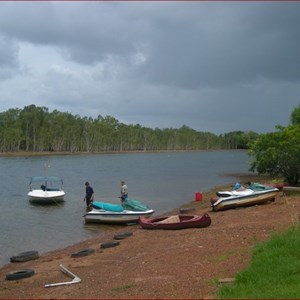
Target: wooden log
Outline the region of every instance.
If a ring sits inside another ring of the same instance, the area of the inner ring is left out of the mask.
[[[300,191],[300,187],[294,187],[288,186],[284,186],[283,189],[285,191]]]
[[[223,279],[219,279],[218,282],[222,284],[229,284],[235,282],[235,278],[221,278]]]

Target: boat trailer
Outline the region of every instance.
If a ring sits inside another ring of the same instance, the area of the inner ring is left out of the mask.
[[[48,287],[50,287],[59,286],[73,284],[81,282],[81,279],[73,273],[67,269],[61,264],[60,263],[59,267],[62,272],[68,276],[72,278],[72,281],[66,282],[57,283],[49,284],[45,284],[46,289]]]

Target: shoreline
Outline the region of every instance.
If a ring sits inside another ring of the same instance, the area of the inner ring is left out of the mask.
[[[193,214],[195,209],[201,204],[201,207],[209,211],[211,207],[209,199],[216,196],[216,192],[220,190],[226,190],[231,189],[234,185],[222,185],[220,186],[216,186],[206,192],[202,192],[203,200],[201,201],[192,200],[185,203],[168,211],[155,216],[155,217],[159,217],[179,213],[181,209],[188,210],[183,214]],[[245,173],[227,173],[223,176],[231,177],[237,181],[244,182],[248,181],[251,179],[256,180],[260,180],[266,178],[262,175],[253,174]],[[89,243],[90,241],[97,240],[99,237],[93,237],[89,238],[84,238],[80,241],[69,245],[40,253],[41,256],[49,255],[55,252],[65,250],[69,248],[73,248],[85,243]],[[138,224],[126,225],[118,225],[112,224],[116,227],[98,234],[103,238],[104,238],[120,231],[133,228],[139,226]],[[0,265],[0,270],[5,267],[12,264],[8,261],[7,263]],[[12,256],[18,254],[16,253],[12,253]],[[97,224],[93,224],[101,226],[101,223]],[[29,249],[29,251],[34,250],[36,249]],[[106,225],[111,225],[109,224],[103,224]]]
[[[9,263],[0,268],[0,299],[7,299],[115,299],[214,299],[218,284],[218,278],[232,278],[238,272],[246,268],[251,259],[251,250],[258,242],[266,240],[275,231],[281,230],[291,225],[293,219],[285,217],[291,213],[291,209],[286,205],[287,201],[279,195],[274,203],[255,206],[244,209],[229,210],[222,212],[212,212],[209,200],[217,190],[230,188],[230,185],[218,186],[203,194],[203,201],[197,201],[193,200],[163,215],[177,214],[181,208],[190,209],[191,213],[199,215],[207,212],[212,220],[212,225],[206,228],[194,228],[182,230],[142,230],[139,225],[121,226],[98,237],[94,237],[69,246],[44,253],[37,259],[21,263]],[[81,283],[48,288],[44,284],[63,282],[70,280],[58,269],[61,264],[81,279]],[[21,269],[32,269],[36,273],[32,277],[20,280],[12,281],[5,280],[5,275]],[[121,240],[118,246],[106,249],[101,249],[101,244],[113,241],[116,234],[129,231],[133,234],[129,237]],[[94,253],[85,257],[72,258],[71,254],[85,249],[93,249]],[[292,202],[293,209],[300,212],[300,200]],[[236,180],[243,181],[249,178],[240,177]],[[253,181],[258,178],[250,177]]]
[[[3,158],[2,166],[5,167],[7,162],[9,167],[9,171],[22,166],[26,167],[24,174],[17,171],[13,176],[17,173],[16,181],[18,181],[17,185],[24,187],[24,191],[20,192],[20,196],[28,192],[28,186],[26,189],[24,178],[38,174],[43,173],[62,176],[64,180],[64,185],[67,193],[65,201],[63,205],[66,215],[74,216],[69,220],[75,224],[70,229],[70,234],[64,238],[64,231],[60,233],[61,238],[59,243],[58,241],[55,246],[65,247],[72,243],[77,242],[98,234],[97,231],[89,228],[84,228],[81,215],[81,206],[77,201],[75,206],[71,203],[79,194],[79,203],[82,191],[77,181],[79,181],[73,170],[77,169],[78,161],[82,164],[86,159],[98,162],[99,158],[99,163],[108,159],[110,163],[114,164],[115,161],[122,160],[123,155],[117,155],[118,157],[111,155],[92,154],[88,156],[55,156],[30,158],[31,157],[21,158]],[[47,242],[50,235],[56,236],[54,228],[57,228],[58,232],[64,223],[64,218],[56,219],[61,222],[61,226],[52,226],[53,218],[60,214],[60,210],[55,210],[58,212],[53,215],[47,213],[46,220],[40,223],[45,229],[45,233],[41,233],[41,230],[34,226],[33,230],[37,232],[35,237],[31,238],[32,234],[26,229],[28,237],[22,244],[17,237],[12,240],[9,233],[4,236],[5,240],[4,244],[5,246],[1,261],[1,267],[9,261],[9,257],[25,251],[33,249],[43,253],[54,250],[51,242]],[[136,178],[136,173],[127,175],[132,177],[132,183],[136,185],[136,181],[141,181],[138,185],[139,197],[145,201],[150,206],[152,202],[157,215],[168,212],[169,210],[174,209],[178,206],[188,202],[194,198],[194,192],[198,190],[200,184],[201,188],[207,186],[201,180],[197,180],[195,175],[187,185],[190,185],[191,182],[195,182],[196,188],[188,188],[186,192],[180,197],[173,199],[165,188],[163,183],[162,189],[164,193],[156,192],[151,192],[147,194],[148,190],[144,191],[143,183],[140,179]],[[202,152],[201,152],[183,154],[185,153],[156,154],[132,155],[125,155],[129,161],[137,159],[144,166],[144,157],[148,159],[148,157],[153,161],[160,159],[168,159],[168,162],[171,162],[171,167],[177,164],[172,163],[172,159],[177,158],[191,158],[198,157],[201,162]],[[94,172],[89,175],[89,173],[82,175],[81,171],[79,170],[79,176],[84,179],[90,179],[94,178],[94,188],[99,189],[99,198],[105,201],[120,202],[111,195],[111,190],[115,189],[114,185],[112,188],[102,187],[104,181],[106,182],[108,177],[106,172],[102,175],[107,177],[102,180],[101,177],[95,176]],[[17,198],[13,201],[17,204],[16,199],[22,203],[22,206],[29,206],[28,215],[35,214],[35,217],[29,222],[24,219],[24,231],[27,227],[26,223],[37,223],[36,222],[35,218],[40,219],[39,209],[35,209],[35,205],[27,204],[28,201],[24,202],[17,194]],[[215,155],[222,157],[222,155],[232,157],[235,162],[235,154],[242,158],[242,161],[245,161],[245,153],[241,152],[216,152],[206,152],[205,155],[215,157]],[[6,229],[6,223],[9,227],[8,228],[7,232],[11,232],[16,237],[21,236],[20,232],[23,232],[15,226],[9,226],[9,224],[11,217],[7,212],[2,221],[5,222],[4,226]],[[217,183],[213,177],[209,183],[208,188],[204,188],[201,190],[207,190]],[[224,182],[235,180],[230,178],[221,178],[217,181]],[[180,184],[182,188],[184,191],[187,187],[183,184],[184,180],[181,180]],[[204,173],[200,170],[203,168],[197,168],[196,174],[201,173],[200,176]],[[61,167],[60,161],[67,162],[65,167]],[[94,170],[102,176],[100,167]],[[8,203],[8,199],[3,192],[3,199]],[[4,175],[2,183],[3,183],[3,188],[6,180]],[[11,193],[15,192],[15,187],[11,188]],[[141,171],[137,171],[144,173],[143,168],[138,167]],[[76,194],[73,190],[73,184],[76,189]],[[48,211],[48,208],[42,208],[41,210]],[[40,244],[43,239],[45,239],[45,243]],[[113,183],[113,181],[109,179],[109,184]],[[151,187],[152,183],[147,180],[148,183]],[[112,176],[119,177],[117,173]],[[70,174],[66,172],[66,167],[70,173]],[[106,198],[110,199],[111,196],[112,200],[105,200]],[[148,197],[152,198],[150,203]],[[181,169],[176,168],[180,173]],[[193,162],[191,160],[191,166],[193,166]],[[39,168],[43,172],[39,172]],[[74,209],[77,205],[78,209]],[[154,175],[154,182],[156,179]],[[32,169],[37,171],[31,171]],[[47,231],[47,237],[45,236]],[[69,195],[71,196],[69,200]]]
[[[36,156],[71,156],[90,155],[113,154],[130,154],[157,153],[172,153],[197,152],[201,152],[228,151],[247,151],[247,149],[208,149],[210,150],[203,149],[199,149],[197,150],[156,150],[158,151],[153,150],[149,151],[147,150],[119,151],[111,151],[89,152],[54,152],[46,151],[40,152],[36,151],[32,151],[6,152],[0,152],[0,157],[24,157],[29,156],[27,157]]]
[[[40,253],[40,256],[45,256],[53,254],[53,253],[63,251],[67,249],[78,248],[79,245],[84,244],[88,244],[92,243],[96,240],[100,239],[104,239],[118,233],[120,231],[127,231],[140,226],[137,223],[128,225],[120,224],[121,225],[106,223],[97,223],[99,224],[93,223],[96,225],[102,226],[100,224],[116,226],[109,230],[99,233],[99,237],[84,238],[83,240],[69,245]],[[186,208],[191,209],[192,213],[194,209],[201,202],[202,207],[209,209],[210,204],[208,202],[204,204],[204,201],[199,201],[193,200],[189,202],[188,201],[180,206],[172,209],[170,211],[154,216],[159,217],[176,213],[179,213],[181,209],[185,209]],[[219,186],[221,187],[216,187],[212,189],[207,192],[202,193],[204,197],[215,193],[215,191],[221,189],[226,186]],[[0,265],[0,270],[12,264],[9,260],[6,264]],[[237,175],[233,174],[228,176],[235,177]],[[35,249],[29,249],[29,251],[35,251]],[[17,254],[13,252],[12,256]]]

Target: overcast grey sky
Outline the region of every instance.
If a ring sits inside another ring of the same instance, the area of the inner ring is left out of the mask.
[[[93,117],[109,115],[126,124],[135,124],[155,128],[178,128],[185,124],[199,131],[206,131],[219,134],[237,130],[254,131],[261,133],[275,131],[275,125],[288,125],[293,109],[300,104],[300,2],[184,2],[159,1],[107,2],[68,2],[13,2],[0,2],[0,112],[12,108],[20,108],[32,104],[82,116]]]

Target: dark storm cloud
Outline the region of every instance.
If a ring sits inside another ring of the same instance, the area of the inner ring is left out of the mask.
[[[1,31],[12,37],[29,42],[61,47],[66,58],[85,64],[100,62],[112,55],[121,56],[125,59],[136,51],[136,45],[146,44],[145,53],[147,60],[137,71],[137,75],[151,82],[193,88],[198,86],[232,84],[255,80],[258,76],[281,80],[299,80],[300,59],[298,54],[300,49],[300,42],[298,28],[300,28],[299,3],[224,3],[213,5],[198,3],[159,3],[154,7],[151,3],[149,12],[145,8],[148,3],[132,3],[117,5],[113,3],[78,3],[58,5],[47,3],[33,3],[9,4],[8,8],[14,5],[14,16],[22,16],[23,22],[11,22],[11,15],[5,13],[1,14]],[[223,20],[230,20],[224,25]],[[179,12],[184,15],[180,19]]]
[[[3,36],[0,33],[0,79],[3,79],[11,77],[13,72],[18,68],[18,48],[17,44],[13,42],[10,38]]]
[[[85,116],[110,115],[125,123],[139,123],[145,126],[158,127],[179,127],[185,124],[198,130],[211,131],[216,133],[236,130],[272,131],[277,124],[287,125],[292,109],[299,104],[300,48],[299,30],[300,26],[300,2],[183,2],[158,1],[124,2],[103,1],[47,2],[0,2],[0,77],[1,101],[9,108],[14,104],[21,107],[32,103]]]
[[[254,4],[250,3],[238,3],[234,5],[228,4],[233,10],[228,12],[232,17],[231,21],[222,26],[218,10],[212,10],[207,18],[199,15],[205,19],[197,27],[197,18],[176,23],[172,20],[165,20],[152,41],[148,60],[141,71],[147,79],[153,82],[192,88],[209,85],[214,86],[243,83],[253,81],[258,77],[264,77],[276,80],[300,80],[300,59],[298,54],[300,50],[299,30],[300,26],[300,7],[298,3],[287,5],[283,3],[260,3]],[[171,31],[170,28],[177,29]]]
[[[0,11],[0,18],[1,32],[16,39],[34,44],[45,45],[50,45],[56,47],[60,47],[68,58],[80,63],[87,64],[103,60],[107,55],[116,54],[122,54],[132,48],[131,42],[126,35],[121,33],[127,24],[122,24],[122,18],[120,19],[117,12],[108,7],[108,10],[102,10],[98,3],[57,3],[47,2],[39,3],[27,2],[25,3],[12,3],[4,4],[5,9]],[[11,22],[12,15],[16,18],[21,18],[22,22]]]
[[[0,66],[3,67],[13,67],[17,65],[17,60],[18,62],[17,55],[17,45],[12,41],[8,38],[0,36]]]

